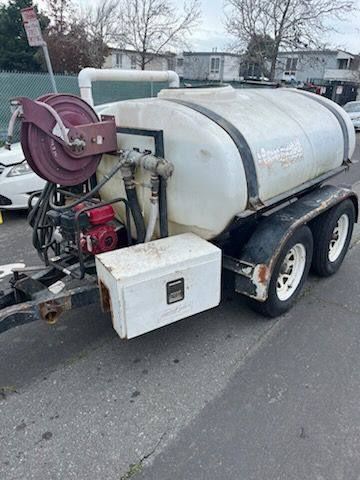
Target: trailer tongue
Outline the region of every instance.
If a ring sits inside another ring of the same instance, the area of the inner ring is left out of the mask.
[[[298,297],[311,266],[321,276],[335,273],[344,259],[358,212],[357,197],[351,190],[322,185],[330,178],[349,167],[355,139],[350,120],[340,108],[326,99],[291,90],[237,91],[227,87],[216,89],[174,89],[162,91],[156,99],[117,102],[104,109],[100,119],[91,106],[91,85],[84,71],[80,76],[80,88],[87,101],[70,95],[46,95],[35,101],[18,97],[9,130],[9,146],[15,121],[21,120],[21,142],[26,159],[34,171],[48,182],[43,191],[33,195],[30,202],[29,222],[33,230],[33,244],[44,266],[15,269],[10,288],[0,294],[0,331],[39,319],[54,323],[64,312],[100,301],[104,311],[111,311],[114,328],[121,338],[130,338],[219,305],[222,267],[233,273],[235,290],[250,299],[255,308],[271,318],[287,311]],[[124,72],[106,72],[93,78],[124,77]],[[157,78],[156,72],[146,72],[146,78]],[[175,85],[175,76],[169,75]]]

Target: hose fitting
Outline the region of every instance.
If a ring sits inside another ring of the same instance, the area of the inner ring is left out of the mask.
[[[172,163],[165,159],[157,157],[150,153],[143,153],[133,150],[126,150],[124,151],[120,151],[120,161],[123,166],[133,167],[140,166],[149,171],[165,179],[170,178],[174,170],[174,167]]]

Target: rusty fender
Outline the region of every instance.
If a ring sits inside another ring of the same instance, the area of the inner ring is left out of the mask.
[[[55,295],[48,291],[38,299],[13,305],[0,310],[0,334],[14,327],[39,320],[44,320],[51,324],[56,323],[61,314],[67,311],[99,302],[99,292],[97,283],[84,283],[85,284],[71,289],[67,289],[60,293]]]
[[[224,268],[232,271],[236,274],[235,279],[235,291],[260,301],[265,301],[268,296],[268,289],[272,273],[279,255],[284,245],[292,235],[295,230],[301,226],[310,222],[319,215],[349,197],[353,201],[356,211],[356,220],[358,216],[358,199],[356,194],[348,189],[326,185],[315,190],[289,205],[261,219],[256,229],[245,246],[240,259],[224,255],[223,262]]]

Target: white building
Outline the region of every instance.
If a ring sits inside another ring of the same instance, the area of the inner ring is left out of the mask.
[[[209,81],[238,81],[240,78],[240,71],[241,55],[225,52],[211,51],[213,52],[185,52],[177,55],[171,52],[163,54],[148,54],[148,62],[145,67],[146,70],[175,70],[180,77],[188,80]],[[104,63],[103,68],[132,69],[141,69],[140,54],[133,50],[112,48]]]
[[[310,50],[306,51],[279,52],[276,68],[275,79],[279,80],[303,82],[336,81],[349,82],[359,82],[360,78],[359,71],[359,56],[350,53],[342,50]]]
[[[141,61],[140,54],[134,50],[111,48],[110,53],[105,59],[103,68],[126,69],[124,70],[133,69],[141,70]],[[176,55],[170,52],[165,54],[148,54],[148,61],[145,66],[145,70],[174,70],[176,67]]]
[[[238,81],[240,77],[240,70],[241,56],[233,53],[212,51],[213,52],[183,52],[183,77],[188,80],[213,81]]]

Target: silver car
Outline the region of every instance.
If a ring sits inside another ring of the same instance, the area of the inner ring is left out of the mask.
[[[359,131],[360,129],[360,101],[353,101],[346,103],[343,108],[349,115],[351,119],[354,126],[355,130]]]

